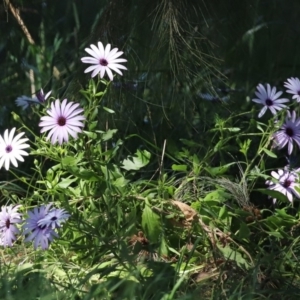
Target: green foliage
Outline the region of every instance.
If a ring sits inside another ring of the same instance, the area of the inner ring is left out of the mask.
[[[31,142],[30,158],[18,169],[0,173],[0,204],[21,203],[23,211],[36,205],[52,202],[70,213],[71,218],[60,231],[60,236],[47,251],[34,251],[21,237],[12,249],[2,249],[0,299],[152,299],[298,299],[300,286],[299,252],[299,203],[290,204],[286,196],[265,186],[271,170],[285,167],[285,152],[274,149],[271,138],[275,130],[274,119],[257,121],[254,109],[250,110],[250,100],[257,82],[280,82],[297,73],[297,44],[290,34],[297,30],[299,3],[278,1],[271,7],[260,1],[250,4],[246,1],[155,1],[99,1],[53,1],[45,3],[34,1],[9,1],[16,7],[35,43],[29,41],[4,1],[0,7],[0,19],[4,20],[0,32],[1,95],[0,124],[2,129],[18,125],[25,131]],[[87,122],[78,139],[62,146],[52,145],[38,133],[37,123],[55,97],[81,103]],[[116,76],[113,83],[100,78],[87,81],[80,60],[86,47],[100,40],[122,50],[126,57],[128,70],[123,77]],[[16,109],[14,101],[20,95],[32,95],[40,88],[53,91],[51,99],[42,106],[32,106],[25,111]],[[279,125],[283,119],[283,112],[276,117]],[[205,93],[210,94],[212,100],[205,100]],[[271,199],[277,199],[276,207]]]

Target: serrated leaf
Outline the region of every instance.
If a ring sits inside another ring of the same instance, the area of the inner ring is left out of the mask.
[[[104,133],[102,135],[102,139],[103,141],[107,141],[110,140],[117,131],[117,129],[110,129],[108,130]]]
[[[78,179],[76,178],[63,178],[57,185],[61,188],[66,188],[70,186],[68,185],[70,185]]]
[[[122,163],[122,168],[128,171],[131,170],[138,170],[145,166],[149,163],[151,155],[151,153],[145,150],[142,151],[138,150],[135,154],[135,156],[128,156],[128,158],[124,159]]]

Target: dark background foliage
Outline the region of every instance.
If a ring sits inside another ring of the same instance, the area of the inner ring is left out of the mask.
[[[217,122],[217,118],[222,119],[254,108],[251,102],[256,84],[268,82],[281,88],[286,77],[297,76],[298,62],[298,49],[297,34],[299,30],[298,17],[300,5],[297,1],[284,2],[279,0],[269,1],[188,1],[184,0],[142,1],[75,1],[15,1],[11,3],[18,12],[32,38],[30,42],[10,8],[6,0],[0,5],[0,104],[0,125],[2,130],[16,124],[11,116],[11,111],[18,111],[13,101],[20,95],[31,95],[42,87],[45,91],[53,90],[53,97],[81,101],[80,89],[84,88],[90,75],[82,73],[86,66],[79,59],[85,55],[84,48],[100,40],[122,50],[128,61],[124,77],[116,76],[102,104],[114,110],[115,114],[108,116],[99,113],[100,129],[118,128],[118,135],[123,139],[131,134],[137,134],[160,149],[167,139],[167,152],[177,153],[182,145],[179,139],[191,139],[199,145],[205,145],[213,136],[210,130]],[[130,152],[139,147],[148,147],[140,138],[132,138],[124,145]],[[251,128],[250,119],[257,115],[253,113],[237,121],[245,132]],[[27,122],[37,123],[28,112],[20,111],[21,117]],[[201,156],[205,155],[206,148],[198,147],[195,151]],[[218,165],[222,156],[212,157],[212,163]],[[228,148],[232,153],[237,150]],[[231,125],[236,126],[234,119]]]

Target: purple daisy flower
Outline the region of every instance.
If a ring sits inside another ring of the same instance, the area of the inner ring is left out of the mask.
[[[10,206],[2,206],[0,214],[0,230],[1,244],[6,247],[7,246],[12,246],[13,241],[17,240],[15,234],[17,234],[20,232],[16,225],[17,224],[23,221],[21,219],[21,214],[17,212],[17,211],[20,206],[21,205],[14,206],[13,208],[11,204]]]
[[[43,250],[48,249],[50,242],[56,237],[58,237],[58,234],[50,228],[44,225],[39,225],[39,221],[46,217],[52,204],[49,204],[45,206],[44,205],[38,208],[37,207],[32,210],[28,212],[28,218],[25,222],[23,226],[24,231],[24,235],[28,235],[27,236],[24,241],[34,241],[34,249],[36,249],[40,246]]]
[[[83,72],[87,73],[92,71],[91,77],[95,77],[98,74],[100,74],[100,77],[103,78],[106,72],[111,81],[113,81],[113,75],[112,70],[121,75],[123,75],[120,69],[128,70],[127,68],[119,63],[123,62],[127,62],[127,60],[122,58],[118,58],[124,53],[122,51],[118,51],[118,47],[111,50],[111,45],[107,44],[105,48],[101,42],[98,42],[98,47],[95,45],[90,45],[91,48],[86,48],[85,51],[93,57],[84,57],[80,59],[84,63],[93,64],[89,67]]]
[[[252,101],[262,105],[264,105],[264,106],[261,110],[258,116],[258,118],[262,117],[265,113],[267,109],[271,109],[270,110],[273,115],[276,115],[277,111],[279,111],[286,107],[287,106],[281,103],[289,102],[289,100],[284,98],[279,98],[282,94],[282,92],[280,91],[276,93],[276,89],[274,86],[271,90],[271,86],[267,83],[267,89],[261,84],[260,83],[257,87],[258,92],[256,90],[255,95],[259,98],[256,98],[252,99]]]
[[[296,99],[297,102],[300,102],[300,80],[297,78],[292,77],[286,80],[288,81],[284,83],[284,85],[287,89],[287,91],[286,92],[291,94],[293,95],[292,99]]]
[[[16,105],[22,107],[23,111],[24,110],[31,104],[38,104],[43,103],[47,100],[51,93],[51,91],[49,92],[45,95],[43,91],[43,89],[42,89],[36,93],[36,96],[32,98],[27,96],[22,95],[15,100]]]
[[[38,221],[38,225],[43,227],[44,226],[45,226],[54,230],[55,228],[59,228],[61,227],[61,223],[65,222],[70,216],[64,209],[51,209],[47,215],[42,219]]]
[[[270,180],[266,181],[266,184],[269,185],[268,189],[280,192],[286,196],[290,202],[293,202],[293,194],[296,198],[300,198],[300,195],[295,188],[295,187],[300,188],[298,181],[299,178],[295,171],[298,171],[298,169],[294,171],[290,171],[286,169],[285,170],[279,169],[278,172],[272,171],[271,174],[275,180]],[[276,202],[276,200],[274,197],[273,201]]]
[[[33,98],[23,95],[19,97],[15,100],[16,105],[22,107],[23,110],[27,109],[30,104],[32,103],[39,104],[39,102],[37,98]]]
[[[57,99],[56,101],[51,103],[51,109],[47,110],[48,116],[41,117],[41,121],[39,124],[40,127],[44,127],[41,129],[41,133],[49,131],[47,138],[48,141],[51,137],[51,143],[54,144],[57,142],[61,145],[63,141],[68,142],[70,134],[73,138],[77,138],[77,134],[81,132],[84,125],[82,121],[86,119],[83,115],[79,115],[83,110],[82,108],[78,108],[80,104],[72,102],[67,103],[67,99],[63,99],[62,103]]]
[[[288,152],[289,156],[292,153],[293,149],[293,142],[295,141],[300,148],[300,119],[296,118],[296,114],[293,110],[291,114],[288,110],[287,112],[287,116],[285,122],[282,126],[280,130],[273,135],[273,136],[275,140],[275,144],[280,150],[288,144]]]
[[[50,95],[52,91],[50,91],[45,95],[43,91],[43,89],[42,89],[36,93],[36,97],[40,103],[43,103],[47,100]]]

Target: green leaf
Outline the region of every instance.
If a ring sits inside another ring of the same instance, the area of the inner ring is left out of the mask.
[[[138,170],[145,166],[149,163],[151,155],[151,153],[145,150],[141,151],[139,150],[135,153],[137,155],[133,156],[128,156],[128,158],[124,159],[122,163],[122,168],[128,171],[131,170]]]
[[[258,124],[257,125],[257,129],[259,129],[263,134],[264,132],[264,131],[262,127]]]
[[[212,201],[223,202],[230,198],[230,195],[222,190],[216,190],[207,194],[203,200],[204,201]]]
[[[244,222],[240,222],[240,228],[238,232],[238,234],[237,234],[240,239],[245,241],[247,242],[249,241],[250,233],[251,233],[248,226]]]
[[[233,127],[229,128],[224,128],[224,130],[227,130],[231,132],[239,132],[241,129],[237,127]]]
[[[153,212],[148,203],[147,204],[147,201],[142,214],[142,227],[146,236],[150,241],[152,243],[157,243],[159,240],[160,235],[162,231],[161,227],[160,218],[157,214]]]
[[[14,193],[18,193],[18,192],[22,193],[26,193],[26,190],[21,187],[17,184],[11,183],[13,182],[5,181],[1,181],[0,184],[0,191],[2,194],[3,190],[4,190]]]
[[[94,172],[94,171],[86,169],[82,169],[84,170],[80,170],[80,172],[76,175],[82,179],[84,179],[90,181],[100,181],[99,175]]]
[[[94,120],[98,115],[99,114],[98,109],[99,108],[95,107],[91,114],[90,119],[90,120]],[[90,122],[89,125],[89,130],[91,130],[90,127]]]
[[[76,165],[81,161],[81,157],[65,156],[67,157],[62,158],[61,162],[63,166],[72,166]]]
[[[60,188],[64,188],[63,189],[68,187],[70,185],[78,179],[76,178],[71,179],[69,178],[64,178],[57,184]]]
[[[107,141],[110,140],[117,131],[117,129],[109,129],[109,130],[102,134],[102,139],[103,141]]]
[[[160,242],[159,253],[161,255],[168,256],[168,246],[166,241],[164,237],[162,237]]]
[[[224,165],[220,167],[215,167],[209,168],[211,167],[206,167],[205,169],[211,176],[215,176],[224,174],[230,167],[231,166],[237,163],[234,162],[232,163],[231,163]]]
[[[275,214],[279,216],[283,219],[291,221],[297,223],[297,221],[294,216],[287,214],[286,209],[287,208],[282,208],[284,209],[275,209]]]
[[[102,108],[109,113],[114,114],[115,112],[115,111],[109,108],[105,107]]]
[[[284,202],[289,202],[286,196],[283,194],[277,191],[266,189],[256,189],[256,191],[258,191],[264,194],[271,196],[271,197]]]
[[[238,266],[243,267],[249,268],[249,262],[243,257],[241,253],[230,248],[228,245],[224,247],[220,245],[218,245],[219,250],[221,251],[226,259],[228,259],[232,260],[236,262]]]
[[[94,122],[90,122],[88,125],[88,127],[90,131],[96,128],[96,127],[98,123],[98,121],[92,121]]]
[[[265,148],[261,149],[269,156],[273,158],[277,158],[277,155],[269,150]]]
[[[87,131],[83,131],[84,134],[91,139],[93,139],[93,140],[97,139],[97,134],[94,132]]]
[[[270,231],[265,233],[269,233],[267,234],[270,235],[280,239],[284,238],[284,237],[280,232],[272,231]]]
[[[181,142],[185,145],[189,147],[198,147],[203,148],[203,145],[201,145],[193,141],[184,139],[180,139]]]
[[[129,180],[127,180],[123,177],[119,177],[121,178],[117,178],[113,183],[116,187],[125,187],[129,182]]]
[[[227,209],[225,205],[223,205],[220,210],[219,213],[219,217],[217,218],[221,220],[228,217],[228,213]]]
[[[238,142],[240,147],[240,150],[239,151],[243,153],[246,157],[247,155],[247,153],[249,149],[251,142],[251,141],[252,140],[248,139],[246,140],[242,143],[243,142]]]
[[[173,164],[172,166],[172,170],[177,171],[182,171],[186,172],[187,170],[187,165],[179,165]]]

